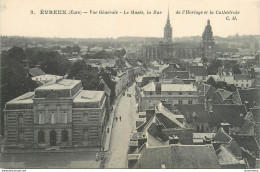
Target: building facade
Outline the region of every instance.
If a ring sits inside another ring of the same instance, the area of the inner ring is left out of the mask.
[[[164,29],[164,35],[163,40],[156,44],[147,44],[143,45],[142,52],[142,57],[145,59],[161,59],[182,58],[193,58],[202,57],[208,59],[208,61],[210,61],[214,58],[215,52],[214,50],[215,42],[214,43],[212,28],[210,24],[210,20],[207,21],[207,25],[202,35],[202,41],[200,42],[172,42],[172,27],[170,23],[170,19],[169,12],[168,13],[167,20]]]
[[[161,100],[165,99],[171,104],[194,104],[198,103],[198,93],[197,88],[195,85],[191,84],[179,84],[163,83],[155,82],[151,81],[151,82],[142,88],[138,95],[139,101],[138,99],[139,106],[138,110],[142,112],[148,109],[154,109],[155,107]]]
[[[106,97],[104,91],[95,91],[83,90],[81,81],[77,80],[70,80],[64,79],[52,84],[47,84],[40,87],[36,88],[34,92],[30,92],[25,94],[6,103],[4,111],[4,116],[5,138],[6,138],[5,147],[9,148],[13,147],[18,148],[24,148],[28,147],[39,148],[45,148],[53,146],[68,147],[80,146],[91,147],[101,147],[103,138],[104,128],[106,124],[106,117],[108,109],[106,107]]]

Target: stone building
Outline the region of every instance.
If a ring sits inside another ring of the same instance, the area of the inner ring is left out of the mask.
[[[151,81],[151,82],[140,89],[140,91],[137,91],[138,95],[138,105],[139,111],[143,112],[144,111],[148,109],[153,109],[162,99],[166,99],[169,103],[174,104],[194,104],[198,103],[198,97],[199,99],[197,88],[195,85],[191,84],[174,84],[165,82],[159,83],[161,82],[157,82]]]
[[[210,24],[210,20],[207,21],[207,25],[202,35],[202,41],[200,42],[172,42],[172,27],[170,23],[170,20],[169,11],[166,23],[164,29],[164,36],[163,40],[158,43],[154,44],[147,44],[143,45],[142,52],[142,57],[145,59],[161,59],[182,58],[195,58],[200,57],[207,58],[209,62],[210,61],[214,58],[214,54],[215,54],[214,48],[215,42],[214,42],[212,29]]]
[[[4,117],[5,139],[6,137],[5,147],[9,148],[13,147],[18,148],[23,148],[27,147],[34,148],[44,148],[52,146],[69,147],[79,146],[94,147],[98,147],[102,146],[103,133],[105,132],[106,121],[108,113],[106,97],[104,91],[95,91],[83,90],[81,81],[77,80],[73,80],[63,79],[55,83],[43,85],[43,86],[36,88],[34,92],[29,92],[6,103],[4,111]]]

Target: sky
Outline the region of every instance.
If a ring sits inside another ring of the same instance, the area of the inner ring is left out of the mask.
[[[206,25],[208,19],[210,19],[214,36],[219,36],[224,37],[237,34],[242,35],[260,35],[260,1],[256,0],[245,1],[237,0],[145,0],[78,0],[1,0],[0,23],[0,35],[7,35],[25,36],[40,37],[80,38],[115,38],[123,36],[152,37],[163,37],[163,29],[166,22],[168,9],[169,7],[170,20],[173,30],[173,37],[194,36],[201,35]],[[85,12],[80,15],[76,14],[70,15],[40,14],[40,10],[67,10],[67,12],[71,10]],[[153,11],[161,11],[161,14],[122,14],[126,11],[132,10]],[[183,10],[198,11],[211,11],[215,14],[176,14],[177,9],[182,13]],[[101,10],[119,11],[118,15],[108,14],[89,14],[90,10],[99,12]],[[216,14],[216,10],[221,11],[225,10],[238,11],[239,14],[234,15],[222,14]],[[227,15],[231,19],[236,15],[237,20],[226,20]],[[31,9],[35,13],[31,15]]]

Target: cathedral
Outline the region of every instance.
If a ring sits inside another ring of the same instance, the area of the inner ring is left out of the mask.
[[[207,24],[204,31],[202,35],[202,41],[200,42],[173,42],[172,39],[172,27],[170,21],[169,9],[166,23],[164,29],[164,34],[163,41],[159,41],[158,43],[154,44],[147,44],[143,45],[142,52],[142,57],[145,59],[159,59],[184,58],[188,59],[191,58],[205,58],[209,61],[211,61],[214,57],[215,51],[214,53],[214,49],[215,41],[214,43],[212,28],[210,24],[210,20],[207,21]]]

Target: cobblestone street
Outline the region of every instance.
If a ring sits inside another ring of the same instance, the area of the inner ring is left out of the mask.
[[[107,160],[105,166],[105,168],[126,168],[127,166],[127,156],[128,146],[130,135],[131,132],[134,126],[136,117],[136,106],[135,93],[135,89],[134,84],[126,90],[125,94],[126,95],[121,97],[119,101],[118,106],[115,112],[115,119],[117,116],[118,120],[114,120],[114,124],[112,130],[111,143],[109,152],[107,154]],[[122,120],[118,119],[121,115]],[[131,97],[128,97],[128,94],[131,94]]]

